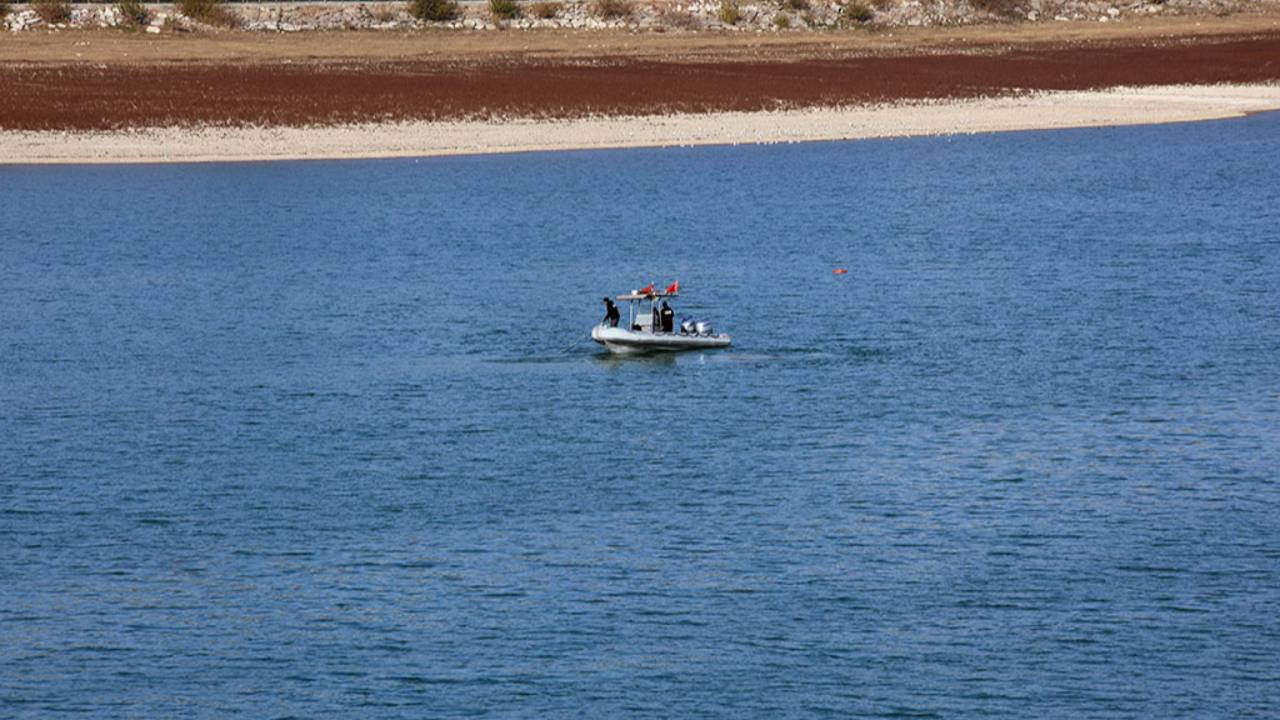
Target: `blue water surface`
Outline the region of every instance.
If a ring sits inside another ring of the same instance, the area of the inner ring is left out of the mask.
[[[1276,718],[1280,692],[1280,115],[1199,124],[777,146],[658,149],[349,162],[0,168],[0,717],[258,718],[651,717]],[[604,295],[677,279],[685,290],[677,311],[712,321],[736,340],[727,351],[643,360],[609,358],[587,339]]]

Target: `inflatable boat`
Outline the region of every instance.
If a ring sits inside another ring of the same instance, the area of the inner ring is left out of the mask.
[[[674,322],[674,313],[664,300],[678,295],[680,284],[674,283],[660,293],[651,285],[643,289],[617,296],[617,300],[629,303],[625,327],[621,322],[621,318],[616,316],[612,323],[607,319],[591,329],[591,338],[613,353],[633,354],[713,349],[727,347],[731,344],[730,335],[719,333],[707,322],[684,319],[677,326]],[[662,299],[663,307],[659,310],[658,303]],[[648,302],[648,313],[642,305]]]

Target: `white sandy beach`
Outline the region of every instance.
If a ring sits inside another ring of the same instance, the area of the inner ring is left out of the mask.
[[[607,117],[560,121],[523,120],[459,122],[420,122],[296,128],[159,128],[112,132],[0,132],[0,164],[210,162],[432,156],[600,148],[794,142],[1185,122],[1235,117],[1257,112],[1280,110],[1280,84],[1217,86],[1156,86],[1081,92],[1049,92],[1009,98],[750,113],[719,113],[638,117]]]

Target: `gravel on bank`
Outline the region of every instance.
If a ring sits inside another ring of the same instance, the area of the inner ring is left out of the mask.
[[[374,123],[324,127],[226,128],[163,128],[100,132],[7,131],[0,134],[0,164],[214,162],[432,156],[603,148],[795,142],[1184,122],[1236,117],[1251,113],[1280,110],[1280,84],[1233,85],[1128,87],[1101,91],[1041,92],[1014,97],[765,112],[722,112],[657,116],[583,118],[567,120],[509,120]]]

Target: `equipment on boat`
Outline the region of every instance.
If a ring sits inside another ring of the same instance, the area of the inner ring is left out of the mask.
[[[613,353],[632,354],[722,348],[731,345],[730,335],[716,332],[710,322],[682,319],[676,331],[673,313],[669,308],[658,309],[657,301],[677,296],[680,284],[674,283],[661,292],[655,291],[653,284],[637,291],[617,296],[616,300],[628,302],[628,317],[625,325],[614,326],[604,321],[591,330],[592,339]],[[642,304],[648,302],[648,312],[644,312]]]

